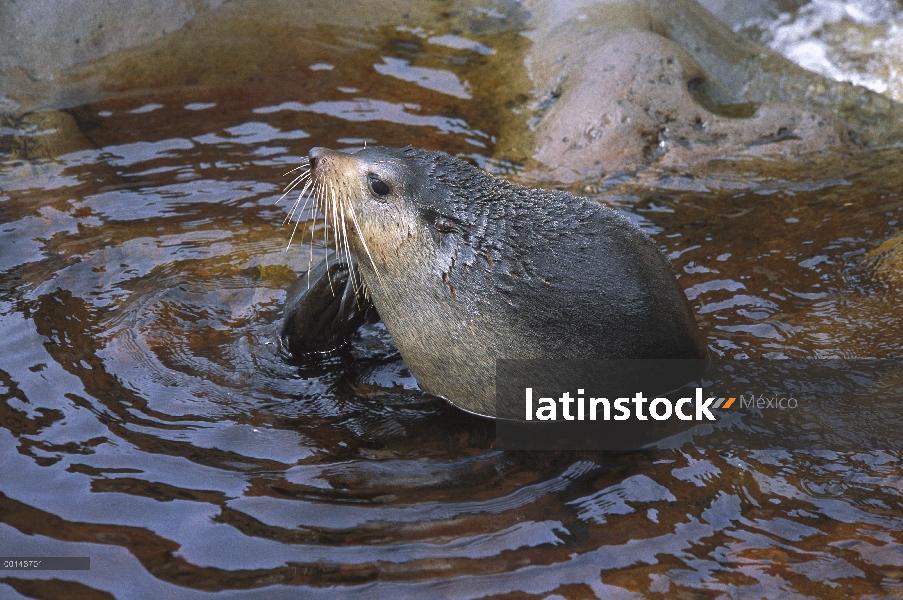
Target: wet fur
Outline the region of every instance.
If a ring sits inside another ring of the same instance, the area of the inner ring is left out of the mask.
[[[493,415],[495,360],[499,358],[698,358],[706,355],[705,345],[683,291],[679,288],[667,260],[648,236],[615,212],[591,200],[560,192],[526,188],[498,179],[447,154],[416,149],[367,148],[354,154],[325,152],[317,160],[310,179],[320,207],[357,263],[373,302],[405,360],[424,390],[444,397],[457,406],[481,414]],[[360,178],[374,171],[393,185],[392,199],[381,201],[368,192]]]

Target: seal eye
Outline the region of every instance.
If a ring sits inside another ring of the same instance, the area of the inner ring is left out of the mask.
[[[386,182],[371,174],[368,178],[369,188],[374,195],[382,197],[389,195],[391,192],[391,188]]]

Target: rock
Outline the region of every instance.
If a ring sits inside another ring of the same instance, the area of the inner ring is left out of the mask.
[[[63,111],[47,110],[28,114],[18,118],[0,117],[0,127],[8,131],[16,131],[17,133],[0,137],[0,152],[7,155],[10,160],[52,160],[66,153],[91,148],[90,143],[82,135],[73,117]]]
[[[533,158],[552,169],[552,178],[561,181],[590,178],[602,172],[632,170],[654,163],[667,167],[686,168],[692,164],[730,156],[798,155],[819,150],[851,151],[854,147],[850,130],[837,118],[788,104],[768,104],[761,106],[737,98],[711,78],[692,57],[673,42],[650,32],[630,31],[614,37],[602,46],[586,54],[582,65],[570,76],[578,82],[567,87],[536,129],[537,151]]]
[[[763,19],[776,19],[781,13],[795,12],[802,6],[807,4],[809,0],[746,0],[742,2],[737,2],[733,0],[699,0],[700,5],[733,30],[752,21]]]
[[[4,135],[0,135],[0,156],[6,158],[5,165],[0,174],[0,189],[9,181],[17,179],[28,179],[33,186],[41,184],[38,178],[58,172],[63,166],[57,159],[63,155],[93,147],[80,130],[74,118],[66,112],[54,110],[46,110],[27,114],[20,117],[8,117],[0,116],[0,130],[4,131]]]
[[[828,81],[737,35],[693,0],[634,0],[626,2],[607,0],[578,0],[567,4],[536,1],[527,4],[534,12],[528,62],[535,87],[533,114],[512,118],[503,126],[496,152],[507,160],[529,159],[527,177],[567,181],[596,178],[612,171],[633,171],[653,165],[686,169],[713,159],[767,156],[800,157],[815,151],[833,150],[843,152],[895,143],[903,136],[903,106],[885,97],[847,83]]]
[[[53,0],[30,0],[26,2],[0,1],[0,38],[3,42],[0,54],[0,88],[9,93],[15,89],[13,101],[30,110],[44,106],[62,106],[71,91],[57,81],[62,75],[76,66],[85,64],[117,51],[142,46],[181,27],[202,10],[222,4],[223,0],[76,0],[64,2]]]
[[[898,235],[885,241],[867,254],[862,264],[863,269],[869,281],[880,286],[888,286],[894,289],[903,289],[903,235]]]

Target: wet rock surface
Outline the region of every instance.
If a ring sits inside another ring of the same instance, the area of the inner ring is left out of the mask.
[[[575,82],[562,84],[561,97],[536,126],[538,149],[533,158],[552,169],[552,177],[558,180],[590,179],[612,172],[633,171],[649,165],[686,170],[699,163],[718,159],[768,156],[791,158],[817,151],[849,152],[861,147],[854,132],[838,118],[787,104],[756,104],[737,97],[707,75],[698,63],[673,42],[649,32],[629,32],[617,35],[585,56],[583,65],[568,76]]]
[[[558,6],[535,2],[530,63],[537,98],[529,129],[514,121],[502,133],[498,151],[531,156],[537,161],[529,164],[539,178],[574,180],[657,165],[667,168],[691,169],[712,159],[770,155],[786,159],[824,150],[843,152],[897,142],[903,132],[903,106],[877,94],[807,72],[783,58],[737,35],[694,2],[576,2]]]

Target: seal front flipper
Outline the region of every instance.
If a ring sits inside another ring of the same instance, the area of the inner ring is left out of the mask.
[[[288,292],[284,314],[284,320],[280,336],[282,347],[297,359],[328,353],[345,345],[357,329],[365,322],[376,322],[379,318],[368,296],[364,293],[356,262],[326,257],[295,281]]]

